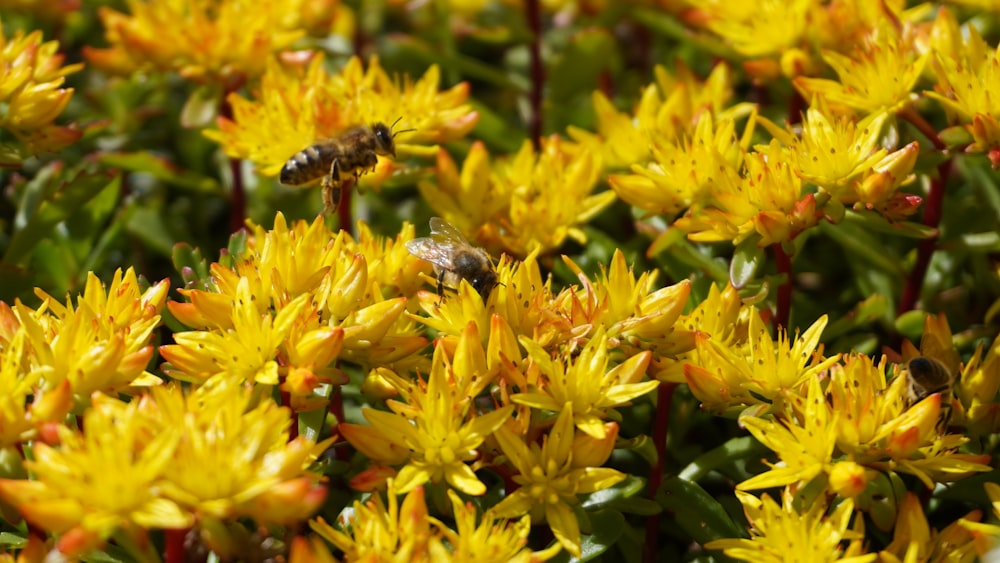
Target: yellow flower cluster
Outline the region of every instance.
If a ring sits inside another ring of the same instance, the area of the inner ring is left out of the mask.
[[[476,508],[470,503],[463,503],[453,491],[447,491],[453,513],[455,525],[453,529],[440,520],[429,515],[423,487],[418,487],[408,493],[401,504],[397,498],[398,489],[390,482],[387,488],[387,502],[377,495],[365,503],[354,502],[353,517],[344,523],[349,532],[340,532],[320,518],[311,523],[313,530],[341,550],[349,561],[378,560],[400,562],[453,562],[471,561],[525,563],[547,560],[558,551],[558,546],[539,552],[533,552],[525,546],[531,528],[527,516],[512,522],[497,519],[488,514],[476,525]],[[304,563],[321,560],[332,561],[327,546],[317,540],[312,546],[303,545],[297,550],[293,547],[290,563]]]
[[[1000,50],[991,49],[974,26],[960,27],[952,14],[947,10],[942,10],[935,24],[934,33],[934,55],[931,63],[938,81],[928,96],[936,100],[966,128],[974,140],[965,150],[971,153],[988,153],[995,169],[1000,165],[1000,103],[996,100],[1000,92]]]
[[[483,495],[487,490],[473,470],[488,467],[506,474],[520,487],[492,510],[498,517],[511,518],[529,514],[532,522],[547,521],[564,549],[579,556],[581,533],[571,507],[580,503],[576,495],[608,488],[626,477],[620,472],[602,467],[612,452],[619,430],[613,412],[657,388],[657,381],[643,381],[653,357],[685,349],[691,338],[685,331],[671,331],[688,294],[689,283],[652,291],[652,277],[644,274],[637,282],[618,252],[605,278],[594,282],[579,273],[584,288],[570,287],[553,296],[550,282],[543,282],[533,253],[523,264],[504,259],[498,267],[500,283],[485,302],[466,281],[447,299],[422,291],[418,297],[428,317],[417,317],[439,334],[426,384],[388,369],[373,369],[368,380],[379,379],[399,398],[388,401],[389,412],[366,408],[363,414],[371,425],[340,424],[339,432],[374,463],[351,482],[366,491],[393,477],[399,493],[442,481],[468,495]],[[484,409],[483,395],[493,407]],[[564,359],[552,359],[553,351]]]
[[[230,157],[247,159],[255,163],[263,175],[275,176],[292,155],[314,142],[333,137],[350,126],[380,122],[390,124],[402,118],[396,129],[415,129],[397,142],[397,153],[404,154],[426,150],[414,144],[421,142],[446,142],[463,137],[477,123],[478,115],[467,103],[468,85],[463,83],[439,93],[440,71],[433,65],[419,80],[412,82],[408,79],[401,84],[391,78],[374,57],[369,61],[366,70],[358,57],[352,58],[337,74],[329,75],[322,56],[315,55],[306,66],[284,65],[276,58],[267,58],[266,68],[252,100],[233,92],[228,99],[233,111],[233,118],[219,118],[218,130],[207,130],[204,135],[218,142]],[[365,176],[361,180],[383,179],[393,171],[392,164],[384,159],[374,174]]]
[[[966,365],[961,367],[944,317],[928,317],[920,350],[907,343],[903,346],[903,358],[932,357],[961,376],[953,399],[950,392],[933,393],[915,403],[907,397],[908,375],[904,369],[887,379],[885,358],[877,364],[864,355],[825,358],[816,346],[826,319],[821,319],[793,342],[786,342],[782,334],[774,343],[751,306],[741,312],[731,290],[713,294],[689,316],[699,319],[713,317],[711,309],[719,311],[718,337],[710,332],[699,333],[695,350],[681,357],[686,382],[705,407],[739,417],[740,423],[779,458],[769,469],[737,485],[738,493],[756,533],[751,540],[723,540],[708,545],[739,558],[753,550],[789,549],[785,541],[789,519],[803,518],[825,528],[806,535],[795,534],[802,544],[795,548],[831,553],[822,542],[863,537],[863,529],[852,532],[847,526],[852,511],[870,512],[875,523],[887,531],[895,525],[899,539],[888,549],[903,561],[907,549],[940,550],[950,545],[965,545],[971,537],[958,525],[931,537],[924,519],[922,531],[908,528],[907,518],[924,518],[919,504],[909,504],[897,493],[902,506],[890,505],[891,513],[874,498],[885,498],[886,482],[898,481],[898,472],[914,475],[928,488],[990,470],[990,456],[961,452],[971,438],[949,430],[964,427],[972,436],[999,430],[984,401],[995,406],[996,384],[1000,371],[996,358],[1000,340],[983,356],[983,347]],[[827,516],[825,505],[801,501],[800,495],[834,495],[857,500],[857,508],[844,508],[844,502]],[[766,495],[760,500],[741,491],[785,486],[785,503],[780,508]],[[668,364],[665,375],[676,378],[679,368]],[[812,529],[802,521],[792,527],[799,530]],[[691,318],[681,318],[679,324],[691,323]]]
[[[55,125],[54,121],[63,112],[73,94],[73,88],[63,88],[66,76],[82,69],[82,64],[63,65],[63,55],[58,54],[59,44],[55,41],[44,42],[40,30],[26,34],[19,30],[8,39],[0,28],[0,132],[9,133],[21,143],[29,154],[46,151],[55,151],[75,141],[81,136],[81,132],[74,128]],[[13,146],[0,146],[0,165],[16,165],[20,161]]]
[[[188,302],[171,302],[167,305],[175,318],[195,330],[174,334],[175,344],[161,346],[165,373],[178,380],[202,383],[214,377],[266,385],[278,385],[291,396],[291,406],[296,410],[309,410],[326,404],[329,386],[346,383],[346,374],[334,366],[338,359],[369,367],[377,366],[418,367],[427,362],[415,354],[428,344],[406,312],[408,299],[400,291],[412,287],[419,273],[429,271],[426,264],[411,256],[403,246],[404,236],[412,237],[412,227],[403,228],[405,234],[392,241],[377,241],[366,228],[357,242],[342,231],[333,237],[321,219],[289,227],[279,212],[272,230],[257,226],[241,254],[232,256],[233,267],[213,263],[207,289],[181,289]]]
[[[50,423],[60,423],[70,410],[79,413],[87,407],[93,392],[129,392],[130,388],[160,383],[159,378],[145,371],[154,351],[150,343],[169,289],[167,279],[141,292],[134,270],[130,269],[123,274],[119,269],[107,290],[92,273],[88,278],[86,288],[74,307],[69,299],[65,305],[43,292],[37,293],[44,302],[36,311],[18,301],[12,307],[0,301],[0,387],[4,388],[0,416],[0,444],[7,447],[44,436]]]
[[[83,430],[59,425],[56,445],[35,442],[32,460],[24,463],[34,476],[33,480],[0,479],[0,498],[12,505],[32,524],[60,536],[56,548],[70,558],[85,555],[112,537],[124,545],[135,545],[140,559],[157,558],[147,538],[147,530],[187,528],[197,521],[209,529],[212,522],[250,516],[261,524],[286,524],[306,519],[325,499],[325,488],[318,485],[318,476],[305,470],[327,444],[315,444],[304,436],[289,441],[290,413],[268,399],[257,401],[249,390],[222,380],[185,394],[176,383],[154,389],[142,399],[127,403],[100,393],[93,394],[93,404],[82,417]],[[217,537],[211,547],[221,553],[231,553],[222,537]]]
[[[915,212],[919,200],[897,191],[909,179],[919,148],[915,142],[890,153],[881,146],[884,113],[858,121],[847,117],[835,117],[821,100],[808,111],[803,124],[793,133],[753,114],[743,135],[737,138],[734,121],[729,116],[715,120],[709,112],[702,115],[690,135],[681,132],[677,137],[653,137],[651,163],[632,166],[633,174],[611,176],[608,181],[622,199],[649,212],[670,217],[687,210],[674,224],[697,242],[730,241],[737,245],[749,239],[761,246],[792,241],[799,233],[814,227],[823,217],[842,217],[844,204],[863,210],[874,209],[891,218],[900,219]],[[775,137],[770,143],[751,150],[747,146],[755,123],[760,123]]]
[[[231,90],[262,74],[271,55],[291,48],[296,41],[306,35],[307,29],[329,29],[340,4],[337,0],[324,0],[318,3],[299,0],[289,2],[269,0],[252,4],[231,0],[171,0],[160,2],[128,0],[128,15],[105,6],[99,12],[110,47],[105,49],[85,48],[86,57],[96,66],[117,74],[130,74],[137,71],[173,71],[190,80],[203,83],[218,83]]]
[[[436,213],[468,235],[470,239],[496,253],[503,251],[519,257],[525,257],[534,251],[548,252],[559,248],[568,237],[583,243],[587,237],[579,227],[613,202],[615,193],[609,191],[593,194],[601,168],[600,157],[590,150],[584,150],[554,136],[542,140],[542,149],[536,152],[527,141],[514,156],[491,163],[486,147],[478,142],[473,144],[460,172],[451,157],[444,151],[439,152],[436,182],[424,181],[419,184],[420,193]]]

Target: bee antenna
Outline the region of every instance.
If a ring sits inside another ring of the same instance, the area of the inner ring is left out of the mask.
[[[400,116],[390,125],[390,129],[394,128],[397,123],[402,120],[402,116]]]
[[[402,133],[412,132],[418,130],[414,128],[409,128],[411,129],[406,129],[394,132],[393,134],[393,138]]]

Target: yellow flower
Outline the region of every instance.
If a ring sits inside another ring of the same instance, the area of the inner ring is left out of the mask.
[[[260,313],[251,293],[249,280],[242,277],[236,291],[231,320],[232,328],[224,331],[195,331],[174,333],[175,344],[162,346],[160,352],[172,366],[166,372],[174,378],[201,383],[218,374],[224,374],[239,382],[254,382],[269,385],[279,384],[277,355],[280,347],[288,337],[297,318],[304,315],[311,297],[306,294],[300,295],[274,316]]]
[[[234,117],[218,119],[218,130],[206,130],[205,135],[220,144],[228,156],[252,160],[264,176],[276,176],[289,157],[311,144],[335,136],[350,126],[378,122],[391,123],[401,117],[396,129],[416,129],[397,140],[396,149],[399,154],[427,152],[415,144],[422,142],[445,142],[463,138],[478,120],[478,114],[466,103],[469,87],[466,82],[439,92],[440,70],[432,65],[422,77],[414,82],[408,76],[401,85],[391,78],[373,56],[365,70],[360,59],[354,57],[334,76],[327,72],[322,55],[315,55],[306,68],[282,66],[276,59],[269,58],[259,86],[255,91],[253,101],[233,92],[228,98]],[[385,176],[392,170],[383,166],[379,175]],[[371,181],[370,176],[362,176],[362,182]]]
[[[832,458],[836,443],[837,422],[840,415],[830,409],[824,399],[818,378],[813,377],[809,381],[802,412],[779,412],[780,420],[770,420],[749,416],[742,417],[740,421],[757,440],[779,455],[781,463],[773,466],[769,471],[757,475],[739,484],[737,489],[742,491],[800,483],[804,485],[820,474],[832,470]]]
[[[319,407],[328,396],[314,394],[324,383],[343,384],[347,376],[334,365],[334,360],[346,360],[370,368],[372,364],[394,366],[401,369],[426,366],[427,360],[417,354],[428,342],[419,333],[416,323],[406,315],[406,297],[385,299],[379,281],[388,281],[400,288],[414,287],[419,283],[420,261],[405,252],[402,237],[390,243],[372,235],[362,224],[362,239],[356,243],[343,230],[333,235],[320,218],[310,223],[301,220],[290,226],[279,212],[271,230],[256,226],[241,255],[231,257],[233,268],[216,263],[210,267],[211,277],[206,290],[180,290],[190,303],[169,302],[170,311],[180,322],[200,330],[175,333],[175,344],[160,347],[170,375],[184,380],[203,381],[223,371],[236,378],[272,385],[284,381],[282,389],[291,393],[296,410]],[[366,255],[375,261],[369,266]]]
[[[606,431],[603,420],[607,415],[606,411],[626,404],[630,401],[651,391],[658,386],[657,380],[641,382],[653,354],[648,351],[634,355],[608,371],[609,355],[609,340],[602,326],[571,363],[560,358],[553,360],[548,352],[529,338],[521,337],[521,344],[527,350],[531,363],[526,369],[529,389],[510,398],[515,403],[549,411],[560,411],[564,405],[570,405],[574,422],[577,428],[598,440],[606,438]]]
[[[439,482],[442,478],[451,486],[469,495],[483,495],[487,489],[467,464],[478,457],[478,449],[486,438],[500,427],[511,414],[513,406],[502,407],[481,415],[473,409],[473,400],[489,382],[479,336],[474,324],[470,323],[470,329],[464,333],[458,344],[454,366],[448,359],[443,345],[436,346],[432,367],[426,384],[413,385],[388,374],[390,378],[399,381],[398,386],[406,395],[407,405],[390,402],[393,413],[363,408],[363,415],[393,451],[410,451],[408,461],[395,478],[397,490],[402,494],[430,481]],[[373,438],[365,434],[354,433],[349,425],[343,435],[357,447],[370,450],[371,446],[355,443],[356,438]]]
[[[250,390],[229,380],[217,378],[185,395],[177,385],[154,389],[149,416],[162,428],[176,429],[181,435],[171,458],[171,468],[164,476],[163,495],[190,509],[204,519],[227,519],[237,517],[253,517],[258,524],[288,524],[306,519],[316,510],[325,498],[325,488],[317,483],[320,476],[307,471],[307,467],[333,440],[316,444],[302,435],[290,441],[291,412],[268,399],[255,401]],[[217,468],[206,472],[205,468]]]
[[[821,561],[863,563],[877,560],[877,554],[864,554],[864,531],[862,518],[856,518],[854,527],[850,525],[854,510],[854,502],[850,498],[841,503],[828,514],[828,504],[821,500],[810,504],[806,507],[797,506],[794,495],[786,488],[782,494],[782,502],[780,506],[768,495],[759,498],[741,491],[736,492],[751,526],[751,539],[726,539],[709,542],[705,548],[722,550],[729,556],[735,559],[757,563],[780,563],[795,555],[806,557],[811,561]]]
[[[975,143],[966,148],[967,152],[984,152],[1000,149],[1000,125],[996,122],[1000,115],[1000,103],[997,99],[1000,94],[1000,50],[991,48],[983,39],[975,26],[965,26],[960,29],[953,15],[947,10],[941,9],[934,27],[936,43],[932,64],[937,80],[933,91],[926,94],[941,103],[950,114],[956,115],[972,135]]]
[[[590,443],[574,441],[572,406],[565,404],[550,432],[543,439],[541,445],[535,442],[525,443],[525,439],[503,426],[495,434],[498,443],[517,473],[511,479],[520,486],[489,511],[493,516],[511,518],[530,513],[533,521],[545,519],[560,545],[576,558],[581,555],[579,523],[571,507],[579,504],[578,494],[595,492],[612,486],[624,479],[625,475],[615,469],[587,466],[577,466],[574,462],[575,455]]]
[[[849,57],[832,51],[823,51],[823,58],[838,75],[838,80],[800,77],[795,79],[794,84],[808,100],[820,95],[827,103],[846,106],[867,114],[882,112],[895,114],[909,106],[917,97],[912,91],[923,70],[930,53],[921,51],[917,45],[918,35],[908,23],[900,30],[883,19],[855,49]],[[890,81],[884,77],[893,77]]]
[[[422,181],[417,185],[423,198],[431,205],[435,212],[468,236],[469,240],[490,246],[493,251],[499,250],[497,226],[489,223],[505,216],[509,207],[514,184],[498,182],[492,172],[493,166],[487,149],[481,141],[476,141],[471,146],[459,171],[449,153],[442,149],[437,155],[436,182]]]
[[[978,519],[961,519],[957,522],[972,535],[977,555],[983,560],[987,560],[991,553],[995,554],[1000,547],[1000,526],[993,524],[980,523]],[[992,505],[994,517],[1000,518],[1000,485],[993,483],[985,483],[984,487]]]
[[[453,338],[459,336],[470,321],[475,322],[477,327],[492,327],[496,323],[502,323],[504,331],[509,332],[513,348],[517,350],[517,336],[526,335],[544,347],[553,347],[570,339],[573,326],[555,307],[551,290],[551,279],[542,279],[536,251],[531,254],[522,262],[513,261],[505,255],[497,266],[498,285],[486,304],[468,282],[463,282],[456,293],[447,295],[443,300],[441,296],[425,291],[418,295],[421,307],[430,316],[417,318],[423,323],[438,332],[439,337]],[[493,328],[489,331],[481,331],[482,337],[489,337],[492,343],[494,335],[502,334]]]
[[[693,340],[683,331],[674,331],[674,325],[681,313],[690,293],[691,283],[686,280],[673,285],[654,290],[657,272],[643,272],[637,279],[627,264],[623,253],[617,248],[608,267],[602,267],[602,277],[592,282],[573,261],[564,256],[564,261],[581,282],[583,288],[569,287],[556,296],[554,306],[572,323],[574,340],[595,336],[604,328],[612,344],[631,352],[638,350],[651,350],[664,355],[689,351]]]
[[[990,344],[984,356],[983,351],[983,343],[979,345],[975,353],[965,365],[955,386],[954,391],[959,400],[957,416],[972,436],[982,436],[1000,432],[1000,410],[995,399],[1000,388],[1000,337]]]
[[[57,41],[43,42],[41,31],[34,31],[26,35],[21,31],[17,31],[8,39],[0,28],[0,132],[9,133],[25,146],[29,154],[46,151],[56,151],[78,139],[82,133],[74,128],[58,126],[53,122],[65,108],[73,94],[73,88],[62,88],[66,75],[79,71],[84,65],[76,64],[63,66],[63,55],[58,53],[59,45]],[[20,159],[18,155],[0,154],[0,164],[17,165]]]
[[[808,110],[801,125],[801,135],[795,135],[794,131],[781,129],[765,118],[759,118],[760,122],[773,136],[790,149],[788,154],[798,175],[804,180],[815,184],[838,196],[854,180],[867,171],[889,152],[879,146],[883,126],[888,116],[884,113],[873,113],[858,122],[847,116],[838,118],[831,114],[821,101]]]
[[[418,487],[408,493],[400,506],[394,484],[390,481],[386,491],[387,501],[383,501],[379,494],[375,494],[366,502],[354,501],[352,515],[343,522],[346,532],[339,531],[320,518],[310,521],[310,528],[343,552],[347,561],[376,561],[390,563],[421,563],[435,561],[432,555],[443,553],[444,548],[439,537],[431,532],[432,521],[428,514],[423,487]]]
[[[130,386],[145,386],[158,384],[161,380],[145,370],[154,352],[150,342],[160,321],[159,313],[163,306],[169,286],[169,280],[163,280],[141,293],[134,271],[130,268],[124,274],[118,269],[107,291],[95,275],[89,273],[84,293],[78,297],[75,310],[68,298],[65,306],[41,290],[35,291],[44,303],[36,312],[19,303],[15,308],[17,318],[27,335],[35,369],[44,382],[43,388],[53,389],[65,379],[69,381],[78,401],[83,402],[94,391],[125,390]]]
[[[712,338],[724,347],[739,346],[747,341],[747,334],[750,316],[759,314],[753,306],[744,304],[735,288],[729,283],[723,290],[719,290],[717,285],[712,284],[706,297],[689,313],[680,317],[674,325],[691,335],[691,350],[679,353],[670,357],[664,356],[654,356],[651,370],[654,378],[663,382],[685,383],[685,366],[696,357],[698,339]]]
[[[663,66],[657,65],[654,70],[657,81],[644,89],[633,115],[618,112],[602,92],[596,90],[592,96],[597,119],[596,134],[571,125],[567,130],[569,136],[591,150],[600,152],[605,166],[612,168],[621,168],[643,164],[651,158],[650,148],[654,139],[659,143],[674,143],[692,133],[703,114],[715,115],[715,120],[735,119],[750,112],[753,104],[739,103],[729,107],[729,102],[733,95],[731,70],[727,64],[721,62],[715,65],[707,79],[701,82],[683,62],[677,62],[676,76],[671,75]]]
[[[741,55],[752,58],[779,55],[801,45],[809,23],[808,15],[814,3],[809,0],[795,0],[790,2],[778,0],[757,0],[745,2],[727,2],[723,0],[688,0],[690,5],[703,11],[709,18],[707,25],[709,29],[729,42]]]
[[[136,539],[144,538],[146,529],[186,528],[194,523],[194,516],[171,500],[161,496],[159,486],[164,474],[176,467],[174,456],[182,428],[152,425],[143,412],[140,400],[126,404],[106,396],[94,395],[93,406],[83,415],[83,433],[64,426],[59,428],[59,448],[53,448],[37,441],[33,446],[34,460],[26,463],[33,475],[33,480],[0,480],[0,497],[18,509],[25,518],[40,528],[62,536],[59,546],[69,557],[79,557],[98,547],[116,531]],[[204,464],[198,467],[199,478],[204,478]]]
[[[664,214],[669,219],[694,204],[705,202],[711,192],[737,190],[741,179],[739,172],[753,128],[754,117],[747,127],[742,140],[737,140],[734,120],[730,118],[715,119],[711,113],[705,113],[699,119],[692,132],[674,139],[654,136],[652,140],[652,162],[642,166],[632,165],[632,174],[610,175],[608,181],[613,190],[626,202],[654,214]]]
[[[357,244],[358,252],[364,256],[368,267],[368,279],[375,283],[387,297],[403,296],[408,298],[414,296],[424,283],[420,276],[421,273],[429,274],[431,269],[428,263],[412,255],[405,246],[405,242],[415,238],[415,226],[408,222],[404,222],[396,238],[388,238],[377,235],[363,221],[358,221],[357,226],[358,237]],[[417,303],[407,301],[408,310],[415,310]]]
[[[901,563],[905,561],[927,561],[932,562],[955,561],[970,562],[975,561],[975,544],[970,533],[962,524],[961,520],[956,521],[940,531],[931,528],[924,513],[920,500],[912,493],[908,492],[901,503],[892,541],[879,555],[882,561],[889,563]],[[970,519],[971,515],[965,518]]]
[[[527,515],[514,522],[497,519],[489,513],[484,514],[480,523],[476,525],[476,508],[471,502],[463,503],[454,491],[449,490],[448,495],[454,511],[455,527],[454,531],[439,523],[441,531],[453,551],[449,554],[451,562],[474,561],[497,563],[529,563],[547,560],[561,549],[556,545],[542,552],[533,552],[525,547],[530,529],[530,519]]]
[[[914,474],[929,488],[933,488],[935,482],[945,482],[960,479],[974,472],[988,470],[989,457],[959,453],[959,449],[968,439],[956,434],[941,435],[937,427],[941,410],[941,394],[931,395],[909,408],[904,405],[906,375],[898,375],[887,384],[884,359],[876,365],[868,356],[852,354],[842,364],[831,366],[827,400],[835,412],[841,415],[836,422],[837,446],[848,458],[868,467]]]
[[[776,341],[772,340],[759,314],[750,314],[747,341],[745,348],[737,344],[729,344],[704,335],[698,335],[696,351],[684,373],[694,395],[703,402],[704,408],[726,411],[730,407],[760,403],[762,398],[775,403],[774,411],[781,412],[783,398],[789,393],[796,396],[805,383],[809,382],[838,361],[839,355],[824,359],[821,347],[817,348],[820,336],[827,323],[827,316],[822,316],[800,336],[791,341],[785,331],[781,330]]]
[[[33,373],[21,365],[24,354],[26,333],[18,330],[11,339],[2,343],[0,347],[0,447],[4,448],[21,443],[27,437],[34,426],[29,411],[31,403],[30,399],[41,375],[37,371]],[[0,302],[0,306],[6,311],[10,311],[6,303]]]
[[[711,201],[702,208],[693,209],[673,224],[688,232],[690,240],[702,242],[730,241],[737,245],[752,237],[759,238],[757,244],[761,247],[790,241],[801,232],[815,225],[822,216],[822,210],[818,208],[815,195],[803,190],[801,179],[789,163],[789,150],[772,140],[771,144],[747,156],[742,177],[735,183],[721,182],[711,188]]]
[[[206,83],[217,83],[230,90],[240,86],[247,80],[261,75],[271,54],[290,49],[295,42],[306,34],[302,17],[307,2],[300,0],[285,2],[269,0],[251,5],[232,0],[170,0],[159,2],[127,0],[128,15],[103,6],[99,12],[110,47],[105,49],[85,48],[84,53],[94,65],[122,75],[145,70],[173,71],[190,80]]]

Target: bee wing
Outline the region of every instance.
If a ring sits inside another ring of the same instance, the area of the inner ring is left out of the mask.
[[[443,243],[448,243],[461,246],[470,245],[461,231],[440,217],[432,217],[429,222],[431,230],[431,237]]]
[[[454,244],[445,242],[443,243],[433,238],[425,237],[410,240],[405,243],[408,251],[414,256],[431,263],[440,268],[447,270],[452,269],[452,262],[451,257],[455,248]]]

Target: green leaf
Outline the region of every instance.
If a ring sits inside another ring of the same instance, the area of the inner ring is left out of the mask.
[[[722,505],[697,484],[678,477],[671,477],[664,481],[656,498],[665,509],[679,515],[675,522],[693,539],[703,545],[714,540],[726,538],[746,538],[746,531],[736,525]]]
[[[27,473],[24,467],[24,460],[16,448],[12,447],[0,448],[0,477],[7,479],[23,479],[27,478]]]
[[[630,439],[620,440],[616,443],[616,449],[633,451],[651,465],[656,462],[657,454],[655,446],[651,438],[647,435],[643,434]]]
[[[821,222],[819,226],[822,232],[844,248],[846,255],[861,259],[882,271],[891,273],[898,278],[905,277],[906,273],[899,260],[893,259],[893,255],[886,248],[885,243],[877,239],[858,222],[849,222],[845,221],[837,225]]]
[[[25,157],[18,143],[14,143],[0,142],[0,168],[10,167],[11,168],[16,168],[21,166]]]
[[[828,325],[823,333],[824,340],[829,342],[853,330],[867,328],[871,323],[881,319],[892,320],[887,318],[891,308],[890,303],[884,294],[873,294],[857,304],[848,314],[841,316]]]
[[[697,482],[711,472],[721,467],[732,463],[738,460],[757,458],[769,450],[749,435],[731,439],[720,446],[706,452],[687,465],[678,475],[680,479],[693,482]]]
[[[218,115],[222,101],[222,86],[214,82],[202,85],[195,89],[189,96],[181,111],[180,120],[183,127],[191,129],[199,129],[213,125]]]
[[[852,210],[847,212],[845,220],[862,226],[873,231],[885,233],[896,236],[901,236],[910,238],[923,239],[934,237],[938,234],[938,229],[917,223],[911,222],[891,222],[876,212],[864,210],[860,211]]]
[[[10,547],[16,549],[23,549],[27,543],[27,539],[18,535],[8,532],[0,532],[0,546]]]
[[[952,149],[960,148],[968,145],[972,143],[974,139],[965,126],[953,126],[941,130],[938,134],[939,139],[945,144],[947,148]]]
[[[134,212],[128,219],[126,230],[132,235],[143,241],[147,246],[165,256],[171,256],[172,248],[176,241],[168,229],[164,219],[164,215],[157,209],[145,207],[136,207]]]
[[[997,181],[996,172],[990,168],[985,159],[964,159],[959,162],[966,164],[962,168],[969,178],[971,183],[976,187],[978,196],[975,200],[981,205],[988,206],[993,217],[1000,217],[1000,185]]]
[[[741,242],[735,249],[733,257],[730,265],[729,276],[730,283],[737,289],[742,289],[753,279],[757,271],[765,258],[764,250],[757,245],[758,237],[751,237]]]
[[[895,321],[895,328],[904,337],[914,341],[919,340],[923,332],[925,319],[927,315],[927,311],[917,310],[911,310],[899,316]]]
[[[224,263],[226,265],[232,265],[231,261],[233,256],[234,257],[242,256],[246,249],[246,243],[248,235],[247,231],[244,229],[234,232],[230,237],[226,252],[230,260]],[[224,262],[221,259],[220,262]]]
[[[106,188],[109,183],[118,181],[118,177],[110,177],[105,174],[84,174],[79,175],[57,189],[55,193],[43,197],[35,212],[26,216],[26,224],[21,228],[17,229],[12,237],[3,261],[9,264],[22,264],[38,244],[52,233],[57,225],[81,210],[84,205]]]
[[[764,301],[769,294],[771,285],[767,280],[756,280],[749,283],[743,288],[737,291],[743,303],[755,305]]]
[[[298,418],[299,426],[299,434],[315,442],[321,441],[321,434],[324,429],[327,416],[327,411],[324,409],[314,409],[312,410],[299,412]]]
[[[204,288],[210,278],[210,273],[207,261],[203,256],[199,248],[193,247],[186,243],[177,243],[173,248],[171,254],[172,262],[176,271],[180,274],[185,283],[185,287],[191,287]]]
[[[214,179],[185,169],[181,169],[164,158],[158,157],[148,152],[137,152],[135,153],[111,153],[103,155],[99,158],[100,162],[106,166],[138,173],[145,173],[168,184],[200,194],[221,194],[223,191],[220,184]]]
[[[617,499],[628,498],[640,493],[645,489],[646,483],[645,479],[632,475],[628,475],[624,480],[613,486],[590,494],[585,496],[581,506],[585,509],[589,510],[600,507]]]

